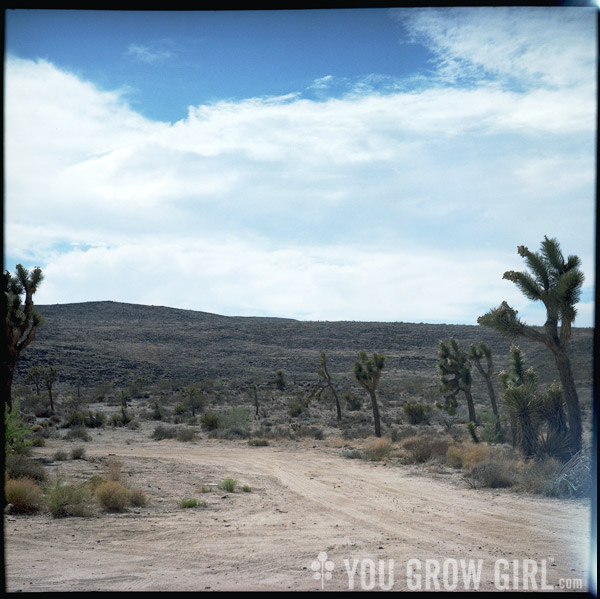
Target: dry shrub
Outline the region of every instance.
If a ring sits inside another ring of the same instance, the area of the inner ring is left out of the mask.
[[[114,511],[122,511],[130,503],[130,492],[121,482],[110,480],[100,484],[96,489],[95,494],[96,498],[105,510]]]
[[[519,464],[520,477],[520,481],[518,485],[518,490],[529,493],[542,494],[550,494],[550,488],[552,482],[561,470],[563,464],[560,460],[550,457],[545,457],[547,458],[530,460]]]
[[[385,438],[375,438],[367,443],[362,452],[363,458],[370,461],[380,461],[389,457],[391,446],[391,442]]]
[[[106,471],[106,477],[107,481],[120,482],[122,474],[121,470],[122,468],[122,463],[117,460],[113,460],[108,463]]]
[[[129,493],[129,500],[131,505],[137,507],[142,507],[147,505],[147,499],[144,491],[138,488],[132,488]]]
[[[468,482],[474,487],[479,488],[502,488],[514,486],[519,480],[519,476],[516,470],[513,460],[498,456],[473,464],[467,477]]]
[[[469,472],[476,465],[485,461],[490,457],[490,447],[483,443],[459,443],[450,445],[446,452],[446,465],[456,468],[463,468]]]
[[[5,495],[6,503],[11,505],[11,512],[16,513],[30,513],[39,511],[42,505],[42,499],[43,493],[41,488],[35,481],[26,478],[22,478],[17,480],[10,479],[5,482]]]
[[[34,479],[41,482],[45,481],[46,477],[46,472],[43,464],[23,454],[14,453],[6,455],[5,467],[9,478],[14,479],[23,478]]]
[[[422,463],[436,456],[446,456],[450,441],[448,438],[427,434],[425,435],[417,435],[406,438],[401,443],[401,447],[408,452],[408,461],[415,463]]]

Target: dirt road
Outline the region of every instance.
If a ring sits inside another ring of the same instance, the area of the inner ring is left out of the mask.
[[[432,478],[411,467],[392,466],[342,458],[339,449],[317,441],[273,441],[269,447],[251,447],[245,442],[202,440],[192,443],[150,440],[149,436],[117,433],[86,445],[86,459],[53,463],[53,476],[82,481],[103,472],[108,458],[121,461],[127,485],[144,489],[150,504],[118,514],[100,514],[89,517],[54,519],[47,514],[31,516],[5,515],[5,555],[7,591],[94,591],[329,590],[368,589],[421,590],[521,590],[526,583],[530,590],[587,588],[589,502],[526,497],[506,491],[474,490],[449,477]],[[206,507],[182,509],[177,504],[185,496],[208,502]],[[235,493],[226,493],[216,485],[228,476],[239,480]],[[51,441],[35,455],[50,457],[61,441]],[[251,492],[241,491],[241,485],[250,485]],[[202,493],[202,485],[214,490]]]

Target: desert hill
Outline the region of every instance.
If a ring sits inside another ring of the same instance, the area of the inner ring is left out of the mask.
[[[396,381],[420,379],[435,383],[438,341],[455,337],[466,350],[471,343],[487,342],[493,348],[496,372],[507,367],[510,342],[489,329],[477,326],[391,322],[309,322],[279,318],[222,316],[197,311],[105,301],[37,306],[45,320],[34,341],[20,357],[15,383],[34,365],[57,366],[60,385],[73,385],[79,375],[83,386],[92,386],[108,382],[116,386],[126,386],[140,376],[151,385],[168,378],[181,384],[195,384],[207,378],[241,386],[254,382],[260,385],[269,384],[278,370],[282,370],[288,382],[301,386],[316,382],[320,351],[327,352],[329,369],[336,380],[352,384],[352,368],[359,351],[384,353],[387,358],[385,372],[386,386]],[[590,397],[592,384],[593,329],[574,328],[570,351],[575,377],[582,397]],[[557,376],[551,353],[541,344],[520,340],[527,362],[537,370],[540,382],[549,383]]]

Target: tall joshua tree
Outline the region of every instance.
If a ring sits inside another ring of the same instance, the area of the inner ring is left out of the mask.
[[[471,365],[466,354],[462,349],[456,339],[452,338],[447,343],[440,341],[438,353],[438,369],[441,379],[440,389],[442,393],[449,393],[446,397],[447,402],[451,401],[452,405],[456,405],[456,396],[461,390],[464,394],[467,402],[469,418],[470,422],[475,422],[476,418],[473,398],[471,392],[472,378]]]
[[[354,366],[354,374],[357,381],[369,394],[371,400],[373,412],[375,429],[375,435],[381,438],[381,431],[379,409],[376,394],[376,389],[380,379],[385,363],[385,355],[374,353],[370,359],[365,352],[361,351],[359,354],[359,360],[355,361]]]
[[[495,428],[497,434],[501,434],[500,417],[496,399],[496,396],[492,378],[494,373],[492,349],[487,343],[483,342],[478,345],[471,345],[468,353],[468,357],[472,364],[474,364],[478,371],[484,379],[486,383],[495,420]],[[487,365],[487,370],[481,363],[484,357]]]
[[[3,306],[5,314],[4,378],[6,405],[10,413],[12,409],[12,385],[16,364],[23,350],[34,340],[37,328],[43,321],[40,313],[34,308],[33,296],[44,277],[41,270],[38,266],[30,272],[19,264],[14,275],[7,271],[3,276]]]
[[[581,449],[582,426],[579,401],[567,349],[576,315],[576,305],[579,300],[584,277],[580,267],[580,259],[572,254],[565,260],[557,240],[546,237],[541,244],[541,252],[531,252],[526,246],[518,246],[518,254],[525,259],[530,272],[506,271],[502,277],[513,282],[527,298],[544,304],[547,316],[543,331],[528,325],[519,319],[516,311],[503,301],[499,307],[478,318],[478,324],[492,328],[504,336],[514,340],[520,336],[542,343],[552,352],[558,372],[567,408],[571,449],[573,453]]]

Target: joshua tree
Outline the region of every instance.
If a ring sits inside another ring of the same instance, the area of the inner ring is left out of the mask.
[[[42,366],[33,366],[27,373],[24,379],[25,382],[32,382],[35,387],[36,391],[36,395],[40,396],[40,387],[44,382],[44,378],[45,368]]]
[[[495,420],[495,426],[496,432],[499,436],[501,433],[500,419],[492,377],[494,370],[491,347],[487,343],[483,342],[478,345],[471,345],[468,354],[469,361],[474,364],[478,371],[485,380],[487,387]],[[484,357],[487,365],[487,370],[482,366],[481,361]]]
[[[193,419],[196,415],[196,410],[201,410],[204,400],[203,391],[192,385],[185,388],[184,391],[185,404],[190,407]]]
[[[43,320],[39,312],[34,308],[33,296],[44,277],[41,270],[38,266],[30,272],[19,264],[16,268],[16,275],[11,275],[7,270],[3,276],[3,298],[5,317],[4,378],[5,391],[4,395],[9,414],[12,409],[12,385],[16,363],[22,352],[35,338],[37,327],[41,325]]]
[[[514,345],[510,349],[510,367],[508,372],[502,371],[499,376],[505,404],[509,412],[513,434],[513,444],[519,447],[525,456],[529,457],[535,455],[537,448],[537,434],[541,413],[541,402],[537,392],[537,376],[533,369],[526,366],[525,360],[519,347]]]
[[[354,366],[354,374],[357,381],[369,394],[371,400],[373,412],[375,428],[375,436],[381,437],[380,417],[376,394],[376,389],[380,379],[385,362],[385,355],[374,353],[372,358],[368,358],[366,352],[362,351],[359,354],[359,360],[355,361]]]
[[[57,369],[52,365],[47,372],[44,368],[43,375],[44,383],[48,392],[51,412],[54,413],[54,406],[52,388],[57,377]]]
[[[445,401],[452,406],[456,406],[456,396],[461,391],[464,393],[468,407],[469,421],[476,422],[476,418],[473,399],[471,392],[472,378],[471,365],[466,354],[459,345],[456,339],[452,338],[446,343],[440,341],[438,353],[438,370],[441,378],[440,391],[448,394]]]
[[[259,403],[258,396],[257,387],[255,383],[252,383],[247,391],[249,396],[252,400],[255,408],[255,414],[258,418],[259,414]]]
[[[274,383],[277,390],[284,390],[286,386],[286,384],[283,371],[280,370],[276,372],[275,379]]]
[[[579,299],[584,276],[579,267],[580,261],[577,256],[570,256],[565,260],[557,240],[545,237],[539,253],[530,251],[524,246],[518,246],[518,254],[524,258],[531,272],[506,271],[502,277],[513,282],[526,297],[534,301],[542,301],[546,309],[547,316],[543,331],[526,324],[517,317],[517,312],[504,301],[495,309],[478,318],[478,324],[493,328],[505,337],[515,339],[521,336],[544,344],[552,352],[559,375],[567,407],[571,449],[574,454],[581,449],[582,428],[580,406],[567,349],[576,315],[576,305]]]
[[[341,408],[337,392],[332,382],[331,377],[327,369],[326,356],[325,352],[321,352],[321,356],[319,369],[318,374],[323,378],[322,387],[326,387],[330,390],[334,397],[336,405],[337,415],[337,421],[341,420],[342,417]]]

